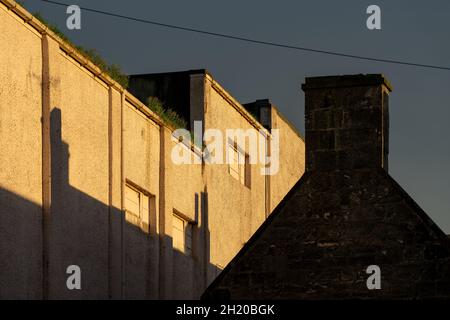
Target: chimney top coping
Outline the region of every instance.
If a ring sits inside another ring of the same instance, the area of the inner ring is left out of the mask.
[[[309,89],[330,88],[345,87],[366,86],[383,85],[390,91],[392,91],[392,86],[382,74],[356,74],[354,75],[326,76],[312,77],[306,77],[305,81],[302,85],[302,90],[304,91]]]

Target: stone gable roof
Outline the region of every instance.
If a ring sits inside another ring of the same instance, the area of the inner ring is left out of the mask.
[[[388,129],[384,118],[387,117],[386,83],[383,77],[369,76],[369,83],[363,76],[309,81],[317,86],[306,89],[306,143],[308,162],[307,171],[253,236],[204,293],[203,299],[391,299],[450,298],[450,244],[448,236],[441,230],[387,172],[387,147]],[[367,285],[367,268],[374,264],[380,268],[381,288],[370,290]],[[345,124],[329,117],[340,113],[348,118]],[[339,136],[344,131],[349,133],[346,142],[338,142]],[[368,114],[361,114],[359,108],[366,110]]]

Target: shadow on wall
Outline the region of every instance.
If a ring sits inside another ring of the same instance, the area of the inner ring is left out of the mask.
[[[210,232],[208,226],[208,199],[207,192],[195,193],[195,222],[202,221],[201,225],[194,223],[190,224],[191,231],[186,233],[184,241],[185,249],[181,251],[175,248],[173,250],[173,274],[172,299],[199,299],[206,288],[222,270],[210,262]],[[189,233],[193,234],[191,237],[192,246],[188,249]]]
[[[40,230],[42,210],[42,207],[31,201],[27,200],[13,192],[0,187],[0,259],[1,263],[0,268],[0,299],[40,299],[42,296],[42,256],[41,252],[42,248],[42,234]]]
[[[157,229],[150,226],[148,234],[132,223],[127,223],[121,210],[95,198],[69,185],[69,162],[70,158],[69,145],[61,139],[61,109],[54,109],[51,113],[51,127],[50,131],[51,155],[50,159],[51,183],[50,192],[43,191],[44,198],[48,197],[50,205],[48,209],[0,186],[0,295],[0,299],[152,299],[165,298],[194,299],[199,298],[206,286],[214,279],[207,275],[217,275],[218,271],[210,262],[209,232],[207,220],[207,192],[195,195],[196,211],[196,218],[201,215],[202,226],[194,225],[192,232],[192,253],[188,255],[173,249],[171,237],[157,233]],[[81,290],[68,290],[66,283],[69,276],[66,272],[69,265],[78,265],[81,270]],[[156,215],[156,210],[149,210]]]

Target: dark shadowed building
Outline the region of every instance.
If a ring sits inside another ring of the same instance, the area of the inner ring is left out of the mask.
[[[302,88],[305,92],[306,172],[266,221],[204,293],[203,299],[367,299],[374,298],[395,299],[450,298],[450,252],[449,239],[414,201],[388,174],[388,97],[391,87],[382,75],[353,75],[307,78]],[[371,264],[380,267],[380,289],[368,290],[367,281],[371,275],[366,272]]]

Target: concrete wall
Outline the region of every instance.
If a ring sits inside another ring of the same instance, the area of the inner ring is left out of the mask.
[[[43,64],[49,74],[49,105],[46,100],[43,107],[50,109],[50,154],[44,155],[44,161],[51,162],[51,198],[48,225],[49,240],[47,244],[49,269],[48,284],[48,298],[82,298],[86,297],[99,298],[107,298],[108,285],[108,252],[109,172],[108,168],[109,156],[109,124],[108,120],[109,100],[109,88],[104,82],[96,78],[75,60],[63,52],[55,41],[45,36],[44,51],[48,51],[48,58]],[[66,269],[69,264],[79,265],[83,273],[84,285],[81,291],[68,291],[65,282],[67,278]]]
[[[41,129],[40,121],[41,113],[41,92],[42,70],[41,35],[15,15],[7,13],[5,5],[0,4],[0,70],[0,160],[0,258],[2,265],[0,275],[0,297],[17,298],[37,298],[41,296],[42,273],[41,236],[42,177],[41,170],[42,166]]]
[[[272,106],[271,110],[272,116],[272,129],[279,129],[279,152],[280,164],[278,174],[270,176],[270,212],[273,211],[286,194],[286,190],[290,190],[304,173],[305,169],[305,146],[303,138],[299,134],[285,118],[281,114],[276,107]]]
[[[198,298],[207,286],[234,256],[267,216],[266,200],[269,180],[259,173],[260,165],[252,165],[250,189],[229,176],[227,165],[175,165],[171,159],[171,151],[178,142],[172,135],[172,129],[134,97],[60,39],[12,0],[0,0],[0,7],[0,68],[0,209],[0,298],[75,299]],[[224,130],[228,128],[260,128],[259,124],[222,88],[209,75],[199,76],[190,77],[190,99],[194,112],[191,120],[204,117],[205,126]],[[124,188],[128,183],[151,197],[147,229],[129,220],[124,212]],[[192,255],[186,255],[172,248],[172,217],[174,212],[181,214],[192,223]],[[81,290],[67,290],[68,265],[80,265],[82,279]],[[292,178],[287,185],[276,181],[277,197],[282,197],[289,189]],[[284,172],[302,175],[290,160]],[[201,155],[201,151],[188,144],[186,148],[193,158]]]
[[[204,187],[201,164],[192,164],[172,165],[167,187],[172,189],[172,205],[173,211],[186,217],[192,222],[193,250],[190,256],[185,255],[173,249],[173,278],[172,297],[176,299],[186,298],[198,298],[204,288],[204,276],[202,271],[204,268],[206,250],[204,233],[205,229],[203,218],[204,214],[201,204]],[[187,152],[194,158],[200,159],[198,152],[186,147]],[[171,139],[171,147],[175,147],[178,141]],[[170,157],[171,148],[165,156]],[[172,218],[172,214],[168,217]]]
[[[160,138],[160,126],[141,113],[130,103],[126,101],[124,111],[124,163],[124,176],[127,183],[131,183],[151,195],[150,205],[151,225],[157,226],[157,216],[155,212],[159,212],[159,204],[154,200],[159,198],[159,166],[160,152],[159,148]],[[149,233],[142,232],[138,226],[134,225],[129,221],[125,221],[123,232],[124,256],[124,298],[156,298],[158,294],[158,277],[153,276],[158,272],[158,241],[155,228],[149,230]]]
[[[209,223],[211,235],[210,244],[210,259],[212,264],[222,268],[230,261],[265,218],[265,177],[259,173],[260,165],[251,165],[251,188],[246,187],[228,173],[228,164],[206,165],[206,177],[208,185],[208,211],[214,213],[209,216]],[[205,94],[206,98],[205,105],[205,128],[219,129],[223,134],[223,153],[225,157],[228,142],[225,136],[226,129],[241,129],[245,130],[252,129],[260,129],[251,124],[241,113],[246,111],[218,84],[210,76],[206,76]],[[215,270],[210,270],[208,279],[215,278]],[[240,147],[249,152],[248,139],[246,145]]]

